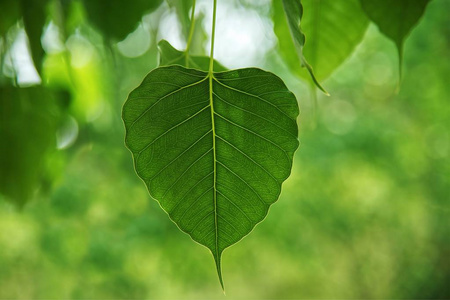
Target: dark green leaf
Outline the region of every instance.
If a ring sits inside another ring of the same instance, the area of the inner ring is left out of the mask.
[[[287,16],[292,19],[292,24],[298,24],[301,17],[301,27],[302,31],[306,37],[306,42],[300,33],[296,32],[298,42],[297,49],[302,42],[304,43],[303,54],[306,58],[314,70],[317,80],[321,81],[327,78],[353,51],[356,46],[361,41],[368,26],[368,21],[361,9],[358,0],[345,0],[341,1],[333,0],[302,0],[304,14],[301,16],[302,11],[299,0],[282,0],[285,4]],[[274,15],[275,31],[279,39],[281,53],[289,66],[299,75],[304,78],[308,78],[309,74],[296,67],[301,63],[293,50],[292,42],[287,39],[286,32],[288,31],[286,22],[282,21],[282,14],[279,1],[273,0],[274,8]],[[293,10],[289,7],[297,7]]]
[[[108,39],[122,40],[137,27],[143,15],[152,11],[159,7],[163,0],[135,0],[131,1],[117,0],[102,1],[104,0],[83,0],[89,19],[92,23],[94,25],[105,34]]]
[[[20,10],[20,9],[17,2],[15,1],[0,1],[0,37],[4,35],[5,35],[9,28],[15,24],[19,18]]]
[[[170,43],[165,40],[161,40],[158,44],[159,51],[160,55],[160,66],[175,65],[179,65],[187,67],[190,67],[205,71],[208,71],[210,58],[205,56],[193,56],[189,55],[184,51],[180,51],[174,48]],[[219,72],[228,70],[225,67],[215,60],[214,61],[214,70]]]
[[[264,219],[270,206],[278,199],[282,183],[290,174],[294,152],[298,147],[296,118],[299,112],[295,97],[278,77],[271,73],[255,68],[240,69],[212,74],[179,66],[158,67],[149,73],[141,85],[130,94],[123,108],[123,118],[126,129],[126,145],[133,154],[136,172],[145,183],[149,191],[180,229],[190,235],[194,240],[210,249],[214,257],[221,283],[221,255],[224,250],[251,232],[255,225]]]
[[[47,13],[46,9],[49,1],[47,0],[20,0],[21,8],[24,24],[25,29],[27,33],[32,57],[36,68],[39,73],[41,72],[42,64],[42,60],[44,56],[44,51],[41,42],[41,38],[43,31],[44,26],[46,23],[47,17]]]
[[[54,95],[42,87],[24,88],[0,87],[0,192],[16,203],[21,206],[28,200],[39,185],[44,176],[45,163],[48,156],[56,147],[56,132],[60,116],[60,110],[55,101]]]
[[[405,39],[417,23],[424,13],[426,6],[431,0],[397,0],[393,1],[387,0],[380,0],[376,1],[370,0],[360,0],[363,9],[367,15],[378,27],[381,32],[395,43],[398,50],[400,70],[401,72],[401,65],[403,49],[403,44]]]

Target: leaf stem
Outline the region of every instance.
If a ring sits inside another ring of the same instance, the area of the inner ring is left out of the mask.
[[[192,10],[191,15],[191,20],[189,32],[186,49],[185,52],[186,53],[185,57],[185,61],[186,67],[189,67],[189,51],[191,44],[193,36],[195,25],[195,16],[196,0],[193,0]]]
[[[211,40],[210,62],[209,68],[209,72],[210,76],[212,75],[213,71],[214,51],[215,34],[216,16],[217,4],[217,0],[214,0],[213,15],[212,27]]]
[[[311,81],[310,87],[311,105],[311,112],[312,117],[311,124],[311,128],[314,129],[317,127],[318,121],[318,104],[317,93],[315,84]]]

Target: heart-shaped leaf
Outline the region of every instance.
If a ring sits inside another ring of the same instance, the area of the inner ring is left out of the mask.
[[[180,51],[174,48],[169,42],[165,40],[161,40],[158,44],[159,51],[160,55],[160,66],[176,65],[180,65],[186,67],[192,67],[200,70],[207,71],[209,68],[210,58],[205,56],[193,56],[189,55],[186,51]],[[214,70],[219,72],[228,70],[223,66],[218,61],[214,60]]]
[[[249,68],[217,73],[207,72],[176,66],[156,68],[149,73],[140,86],[131,92],[123,108],[123,118],[126,129],[126,144],[133,155],[136,172],[145,183],[149,191],[180,229],[190,235],[194,240],[210,249],[214,257],[220,281],[223,287],[221,273],[221,254],[226,248],[242,239],[266,216],[269,208],[279,197],[282,183],[290,174],[294,152],[298,147],[296,118],[299,112],[296,98],[276,75],[256,68]]]
[[[369,23],[357,0],[302,0],[300,5],[300,0],[283,0],[285,11],[289,24],[298,24],[301,18],[301,27],[302,33],[307,37],[303,39],[304,46],[302,50],[304,55],[314,70],[315,78],[319,81],[326,79],[350,55],[362,39]],[[299,59],[293,50],[292,42],[287,35],[288,27],[294,32],[292,26],[287,26],[281,7],[281,3],[277,0],[273,0],[275,32],[279,40],[281,54],[291,69],[300,76],[306,79],[311,76],[298,67],[300,63]],[[304,14],[302,16],[301,4],[303,7]],[[301,43],[302,37],[296,37]],[[297,32],[296,36],[301,35]],[[293,10],[291,7],[297,7]]]
[[[431,0],[397,0],[393,1],[389,0],[380,0],[376,1],[370,0],[360,0],[363,9],[367,15],[378,27],[381,32],[395,43],[399,54],[399,59],[400,73],[401,75],[401,68],[403,48],[403,44],[405,39],[417,23],[425,11],[426,6]]]

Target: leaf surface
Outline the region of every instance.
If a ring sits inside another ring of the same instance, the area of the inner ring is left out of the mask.
[[[298,40],[297,44],[303,40],[303,55],[307,60],[314,70],[315,78],[319,81],[326,79],[350,55],[362,39],[367,28],[368,24],[368,20],[362,10],[357,0],[346,0],[342,1],[332,0],[304,0],[300,2],[299,0],[283,0],[287,19],[295,20],[288,23],[297,24],[301,21],[301,32],[296,34]],[[294,51],[294,46],[287,36],[288,26],[292,30],[293,25],[289,26],[283,19],[283,14],[280,1],[273,0],[275,32],[279,41],[281,54],[286,61],[289,67],[297,74],[303,78],[307,79],[310,75],[298,67],[301,62]],[[301,33],[305,34],[302,39]],[[303,10],[299,7],[303,5]],[[291,7],[297,7],[293,10]]]
[[[387,0],[380,0],[376,1],[368,0],[360,0],[363,9],[367,15],[378,27],[381,32],[395,43],[399,54],[399,59],[400,71],[401,69],[401,65],[403,49],[403,44],[405,39],[416,25],[424,13],[426,7],[430,0],[397,0],[393,1]]]
[[[122,115],[126,129],[126,144],[132,153],[137,174],[145,182],[152,197],[156,199],[180,229],[190,235],[193,240],[209,248],[214,257],[220,281],[223,287],[221,273],[221,255],[224,250],[251,232],[255,225],[264,219],[270,206],[278,199],[282,183],[290,174],[294,152],[298,147],[296,118],[299,112],[296,98],[278,77],[271,73],[255,68],[249,68],[217,73],[210,73],[178,66],[168,66],[155,69],[149,73],[140,86],[131,92],[124,106]]]
[[[158,43],[158,47],[160,55],[160,66],[176,65],[180,65],[186,67],[191,67],[200,70],[204,71],[208,71],[209,67],[210,58],[205,56],[193,56],[189,55],[184,51],[180,51],[174,48],[167,40],[162,40]],[[219,72],[228,70],[223,66],[218,61],[214,60],[214,70]]]

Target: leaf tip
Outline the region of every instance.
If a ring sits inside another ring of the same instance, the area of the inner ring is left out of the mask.
[[[314,74],[313,68],[305,61],[303,63],[303,67],[305,67],[310,75],[313,82],[317,87],[320,90],[327,96],[331,96],[330,95],[322,86],[316,78]]]
[[[215,265],[216,263],[216,268],[219,280],[222,290],[224,294],[225,295],[226,295],[224,285],[222,274],[221,265],[221,253],[216,253],[218,254],[214,255]]]

